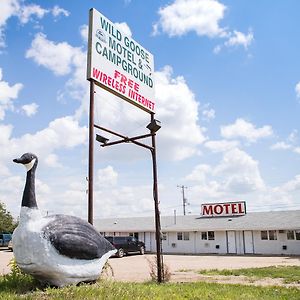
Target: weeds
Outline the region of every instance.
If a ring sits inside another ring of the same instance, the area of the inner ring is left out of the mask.
[[[0,290],[3,291],[8,290],[18,294],[20,293],[24,293],[30,291],[32,291],[40,287],[40,285],[38,281],[31,276],[27,274],[26,274],[20,269],[16,263],[15,259],[12,259],[9,264],[10,268],[11,268],[11,272],[1,277],[0,278]]]
[[[100,277],[100,279],[110,277],[114,277],[114,271],[112,267],[109,263],[108,260],[103,267]]]
[[[157,262],[156,258],[154,258],[151,260],[150,258],[146,258],[148,262],[149,268],[150,268],[149,273],[152,281],[157,281]],[[162,271],[163,269],[162,276],[162,282],[169,282],[171,278],[171,274],[169,266],[164,263],[162,265]]]

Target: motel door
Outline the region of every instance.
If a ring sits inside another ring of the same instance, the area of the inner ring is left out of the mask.
[[[227,231],[227,245],[228,253],[231,254],[235,254],[237,253],[236,242],[236,236],[235,231]]]
[[[254,254],[253,236],[253,235],[252,231],[244,231],[244,242],[245,250],[245,254]]]

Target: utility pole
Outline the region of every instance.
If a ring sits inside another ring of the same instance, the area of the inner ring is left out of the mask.
[[[187,189],[187,187],[183,185],[179,186],[179,185],[176,186],[179,188],[181,188],[182,192],[183,209],[183,215],[186,215],[186,206],[188,203],[186,198],[185,197],[185,189]]]

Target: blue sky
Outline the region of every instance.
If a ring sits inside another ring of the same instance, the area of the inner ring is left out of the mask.
[[[12,163],[12,159],[26,152],[35,152],[39,158],[36,188],[38,203],[43,213],[68,213],[87,218],[87,172],[89,83],[86,79],[87,30],[89,9],[94,7],[154,55],[155,71],[156,118],[163,122],[157,138],[159,190],[160,207],[163,215],[182,214],[182,195],[177,185],[186,185],[187,212],[199,215],[201,203],[246,200],[248,211],[300,209],[300,137],[299,126],[300,104],[300,78],[299,1],[228,1],[222,0],[125,1],[39,1],[2,0],[0,15],[0,199],[14,216],[18,215],[25,177],[25,170]],[[150,153],[133,145],[122,145],[103,149],[95,146],[95,217],[149,215],[153,214],[151,159]],[[147,133],[148,114],[97,88],[96,95],[95,122],[129,136]]]

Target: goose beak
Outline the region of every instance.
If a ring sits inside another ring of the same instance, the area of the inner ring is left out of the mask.
[[[15,158],[17,159],[13,159],[13,162],[17,163],[21,163],[21,159],[19,158]]]

